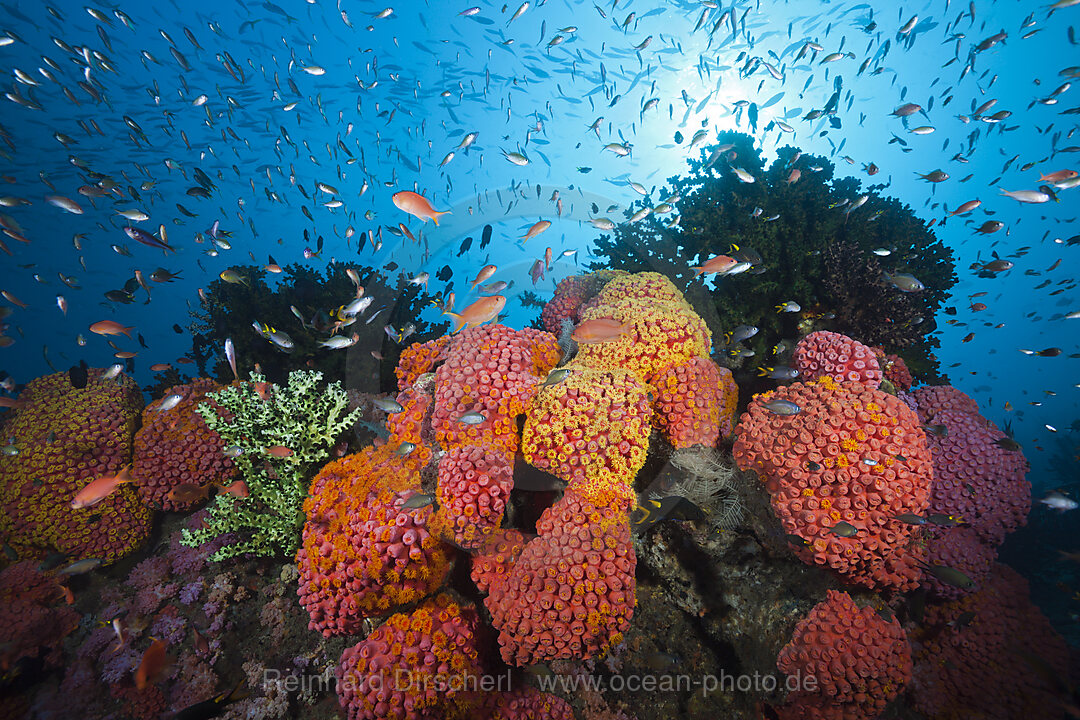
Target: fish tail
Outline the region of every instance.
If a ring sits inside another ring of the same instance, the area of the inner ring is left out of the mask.
[[[469,323],[463,318],[460,314],[451,312],[444,313],[454,319],[455,326],[451,332],[454,333],[458,332],[463,326],[468,326]]]
[[[699,267],[693,266],[689,269],[697,270],[697,271],[694,276],[695,279],[697,277],[704,273],[704,267]]]
[[[439,226],[439,217],[445,214],[450,214],[452,211],[433,211],[431,218],[435,226]]]

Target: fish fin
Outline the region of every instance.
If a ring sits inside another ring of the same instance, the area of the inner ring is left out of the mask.
[[[460,314],[452,312],[444,313],[454,319],[455,326],[450,333],[457,333],[463,326],[467,329],[469,324]]]
[[[224,691],[214,698],[215,702],[219,704],[228,704],[248,697],[250,694],[244,686],[244,679],[240,679],[232,689]]]

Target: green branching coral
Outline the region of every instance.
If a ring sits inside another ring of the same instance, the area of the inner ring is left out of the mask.
[[[718,146],[701,149],[685,175],[669,178],[667,186],[627,210],[627,218],[636,210],[668,201],[682,217],[674,224],[671,215],[651,215],[638,222],[625,222],[597,240],[597,255],[608,259],[591,267],[660,272],[672,279],[711,328],[721,361],[733,367],[741,384],[756,377],[755,367],[782,365],[789,359],[772,352],[782,339],[789,348],[802,333],[818,329],[834,330],[900,354],[924,381],[936,379],[934,316],[956,280],[951,252],[907,206],[881,194],[882,186],[861,187],[857,178],[833,177],[834,166],[825,158],[800,153],[793,147],[779,148],[776,160],[767,167],[750,136],[729,131],[718,136]],[[693,267],[718,254],[737,254],[737,249],[756,258],[751,271],[717,280],[696,278]],[[739,372],[740,361],[723,350],[721,337],[741,325],[754,325],[761,330],[743,345],[753,353]],[[904,294],[888,283],[883,273],[913,273],[928,289],[917,294]],[[800,305],[801,312],[777,312],[776,306],[791,300]],[[735,168],[754,176],[752,184],[739,180]]]
[[[235,538],[210,556],[216,561],[246,553],[268,556],[292,556],[298,547],[304,519],[302,508],[311,474],[329,456],[329,449],[360,417],[360,409],[347,412],[349,401],[346,393],[337,381],[320,390],[321,372],[293,371],[284,387],[266,384],[264,376],[252,372],[249,382],[230,386],[209,396],[224,410],[221,415],[206,403],[196,408],[211,429],[219,434],[225,445],[240,453],[234,460],[249,491],[247,498],[219,492],[210,506],[206,528],[184,531],[183,543],[190,546],[202,545],[226,534],[235,534]]]

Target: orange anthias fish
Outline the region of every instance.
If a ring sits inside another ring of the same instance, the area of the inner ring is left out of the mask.
[[[716,273],[723,274],[729,272],[738,262],[736,259],[726,255],[718,255],[708,260],[703,266],[690,268],[697,270],[695,277],[702,274],[707,274]]]
[[[428,200],[420,194],[410,191],[402,191],[392,195],[392,202],[399,209],[425,221],[431,219],[437,227],[439,216],[447,214],[451,211],[436,211]]]
[[[948,214],[948,218],[958,214],[964,214],[972,211],[978,208],[981,204],[981,200],[973,200],[969,201],[966,201],[953,211]]]
[[[238,498],[245,498],[250,496],[250,491],[246,483],[242,480],[234,480],[230,485],[226,486],[218,484],[217,486],[222,493],[228,494]]]
[[[145,652],[135,674],[135,683],[138,690],[144,690],[147,686],[156,682],[169,665],[166,653],[167,645],[164,640],[154,638],[152,644]]]
[[[192,483],[182,483],[172,488],[168,493],[166,497],[172,502],[180,504],[187,504],[196,502],[206,498],[208,496],[210,485],[203,486]]]
[[[1078,173],[1074,170],[1070,170],[1066,169],[1053,172],[1049,174],[1044,174],[1040,173],[1040,182],[1057,183],[1077,177]]]
[[[126,327],[116,321],[110,320],[104,320],[91,324],[89,328],[91,332],[102,335],[117,335],[122,334],[131,337],[130,332],[135,327]]]
[[[294,453],[290,448],[280,445],[274,445],[276,446],[267,447],[265,450],[266,453],[274,457],[283,458],[291,457]]]
[[[448,312],[445,314],[455,319],[455,326],[451,332],[456,332],[463,327],[467,329],[496,318],[506,305],[506,297],[498,294],[479,299],[463,309],[461,313]]]
[[[527,232],[520,239],[525,242],[547,230],[551,225],[551,221],[541,220],[531,226]]]
[[[24,309],[28,308],[28,305],[20,300],[14,295],[8,291],[4,290],[5,291],[0,291],[0,295],[10,302]]]
[[[116,491],[121,484],[131,482],[135,479],[130,474],[130,466],[126,466],[116,475],[100,477],[92,481],[78,492],[71,503],[72,509],[82,509],[94,506]]]
[[[470,291],[476,287],[480,283],[485,281],[493,275],[497,271],[497,266],[493,264],[490,264],[483,267],[472,282],[470,287]]]
[[[633,325],[629,322],[622,322],[612,318],[597,318],[582,322],[573,331],[571,338],[580,344],[597,344],[617,341],[628,334]]]

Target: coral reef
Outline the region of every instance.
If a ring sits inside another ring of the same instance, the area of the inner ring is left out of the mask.
[[[652,383],[656,390],[655,404],[657,409],[654,418],[663,434],[675,448],[687,448],[697,444],[707,446],[715,443],[717,437],[728,437],[733,429],[733,421],[738,399],[738,391],[729,369],[719,367],[707,358],[695,357],[683,364],[675,365],[656,375]]]
[[[62,664],[62,642],[79,624],[80,616],[77,611],[62,604],[67,591],[56,578],[39,572],[32,561],[22,561],[0,571],[0,641],[0,673],[8,678],[16,676],[21,662],[28,659],[41,659],[45,667],[56,667]]]
[[[644,463],[649,444],[649,424],[657,424],[676,447],[715,444],[721,432],[730,428],[738,391],[730,377],[709,360],[710,335],[707,327],[668,279],[655,273],[626,274],[602,273],[599,281],[570,283],[555,294],[563,313],[577,314],[584,321],[609,318],[623,325],[612,341],[583,344],[565,368],[568,375],[558,383],[542,388],[525,425],[522,448],[527,461],[569,482],[572,488],[598,505],[634,501],[630,483]]]
[[[656,273],[638,273],[633,275],[620,275],[609,280],[598,293],[583,306],[580,312],[582,322],[595,319],[608,318],[627,325],[628,329],[614,342],[580,344],[574,364],[601,369],[622,369],[635,373],[643,382],[654,382],[657,375],[673,366],[689,362],[693,358],[708,359],[712,337],[705,322],[686,301],[669,279]]]
[[[135,488],[125,484],[91,507],[73,509],[72,502],[78,492],[96,479],[118,473],[131,460],[132,440],[142,404],[138,388],[126,374],[105,380],[100,369],[90,369],[85,389],[73,388],[68,373],[57,373],[32,380],[20,394],[21,409],[7,413],[0,427],[0,433],[17,451],[0,454],[0,535],[22,558],[42,557],[55,550],[74,560],[96,558],[108,564],[136,548],[149,533],[152,512],[139,501]]]
[[[506,575],[510,567],[516,560],[530,538],[516,529],[502,529],[491,534],[486,538],[483,546],[472,553],[470,577],[481,592],[489,592],[491,584],[501,577]]]
[[[877,358],[886,380],[892,383],[895,388],[906,392],[911,390],[914,380],[905,362],[900,356],[893,354],[886,354],[878,349],[874,349]]]
[[[884,263],[876,256],[867,252],[861,243],[845,238],[838,238],[827,245],[823,253],[824,279],[827,307],[836,314],[832,325],[840,332],[862,339],[869,344],[877,344],[902,352],[915,345],[938,346],[937,338],[928,335],[937,329],[933,317],[946,295],[935,288],[931,291],[939,302],[933,303],[909,293],[899,291],[885,280],[883,272],[899,272],[891,262]],[[950,286],[956,279],[950,275],[951,261],[948,269],[930,269],[922,262],[916,276],[930,270]],[[930,356],[918,354],[911,356],[917,364],[925,364]],[[909,220],[904,230],[918,237],[920,227],[917,231]],[[943,259],[949,257],[946,251],[934,254]],[[931,373],[925,379],[936,379]]]
[[[911,649],[903,629],[895,619],[886,621],[871,607],[859,608],[848,594],[830,590],[825,601],[818,604],[796,627],[790,643],[781,650],[777,662],[778,669],[789,675],[796,675],[802,686],[812,683],[813,687],[803,687],[789,694],[787,704],[777,709],[781,720],[873,720],[902,690],[912,675]]]
[[[492,578],[485,603],[498,630],[502,658],[509,664],[523,665],[560,658],[594,657],[620,642],[633,613],[636,559],[630,543],[629,525],[624,509],[610,505],[595,505],[569,490],[560,501],[544,512],[537,524],[538,537],[526,544],[508,573]]]
[[[977,403],[967,395],[958,389],[948,385],[940,386],[923,385],[915,389],[911,394],[916,403],[919,414],[927,422],[933,422],[939,411],[948,410],[969,414],[979,414],[979,409]]]
[[[188,385],[174,386],[165,390],[162,397],[181,396],[179,403],[167,411],[160,411],[158,404],[152,404],[143,411],[142,425],[135,436],[132,469],[139,495],[144,504],[169,511],[191,510],[205,499],[213,485],[227,485],[236,472],[233,460],[222,453],[225,446],[220,435],[209,428],[197,409],[200,404],[206,404],[229,420],[230,416],[206,397],[221,388],[211,380],[197,379]]]
[[[1011,568],[996,563],[991,575],[977,592],[945,604],[928,606],[920,629],[912,634],[914,675],[911,687],[915,709],[934,720],[965,720],[976,717],[997,720],[1061,717],[1063,702],[1070,702],[1064,682],[1068,675],[1068,651],[1062,638],[1053,631],[1045,617],[1029,600],[1027,582]]]
[[[342,458],[325,466],[312,483],[309,498],[304,502],[305,522],[302,546],[296,556],[301,578],[298,589],[301,604],[311,616],[309,627],[327,636],[359,633],[364,618],[381,615],[400,606],[419,601],[441,585],[449,569],[448,548],[426,530],[431,511],[430,506],[411,508],[402,506],[413,493],[409,488],[419,485],[419,461],[399,455],[386,445]]]
[[[447,449],[466,445],[482,446],[511,455],[516,452],[519,440],[515,423],[517,416],[528,411],[537,392],[537,384],[556,364],[560,356],[555,340],[549,333],[528,328],[517,332],[500,324],[476,327],[463,333],[447,346],[443,363],[435,370],[434,407],[431,423],[440,447]]]
[[[953,600],[968,592],[978,589],[989,575],[994,564],[996,553],[993,547],[983,543],[975,530],[965,526],[927,529],[924,541],[927,547],[926,564],[930,567],[951,568],[960,572],[974,583],[971,588],[964,588],[957,585],[944,583],[930,572],[923,572],[923,585],[936,597],[948,600]]]
[[[894,519],[898,514],[923,512],[929,503],[932,475],[929,449],[915,413],[896,397],[858,383],[837,384],[830,376],[808,383],[797,383],[755,397],[739,421],[733,453],[740,468],[757,471],[770,493],[773,507],[787,531],[806,544],[796,552],[806,561],[833,568],[850,580],[871,587],[913,588],[918,580],[917,549],[909,546],[913,528]],[[797,411],[792,415],[775,403],[793,403]]]
[[[1024,455],[954,387],[912,387],[905,361],[829,330],[824,303],[766,324],[807,333],[792,359],[802,379],[752,397],[727,450],[743,370],[722,368],[709,356],[718,307],[695,279],[687,292],[710,318],[707,324],[670,280],[656,273],[603,272],[564,280],[540,321],[553,332],[488,325],[413,344],[400,355],[393,397],[321,387],[319,372],[296,371],[279,387],[258,374],[220,389],[207,379],[166,390],[180,401],[167,410],[152,402],[135,445],[144,496],[166,508],[191,507],[168,492],[221,484],[231,462],[241,476],[189,519],[163,513],[163,540],[147,554],[64,582],[23,562],[0,573],[0,630],[17,641],[0,644],[0,664],[41,685],[31,711],[40,717],[61,716],[71,697],[85,720],[172,715],[216,697],[222,718],[348,717],[423,720],[705,717],[862,720],[909,713],[908,702],[928,718],[1052,716],[1064,700],[1065,647],[1029,602],[1022,580],[993,564],[999,541],[1027,515]],[[115,472],[130,448],[137,407],[124,376],[108,385],[93,371],[90,386],[125,411],[95,422],[119,437],[106,453]],[[598,689],[597,679],[716,677],[779,679],[750,689]],[[155,638],[165,643],[168,663],[139,691],[133,673]],[[17,436],[12,463],[56,440],[38,431]],[[29,402],[4,415],[6,424],[45,424]],[[373,437],[371,446],[346,455],[358,428]],[[12,692],[0,683],[0,704],[23,711]],[[493,691],[476,687],[483,679],[506,678]],[[57,375],[54,395],[72,393]],[[1004,697],[1013,678],[1017,697]]]
[[[449,708],[454,708],[459,695],[477,685],[476,677],[480,672],[475,636],[478,621],[475,610],[462,608],[445,595],[439,595],[421,605],[409,614],[396,613],[362,642],[345,650],[337,669],[339,700],[348,720],[417,720],[439,716]]]
[[[437,497],[439,509],[437,526],[442,536],[451,538],[458,545],[469,548],[476,546],[478,540],[500,526],[513,484],[513,456],[493,451],[480,446],[470,445],[452,447],[439,459]]]
[[[632,485],[636,472],[644,465],[648,448],[652,410],[648,398],[650,388],[629,370],[619,368],[603,369],[574,365],[570,375],[559,384],[542,389],[525,424],[522,445],[523,456],[529,463],[570,483],[571,487],[598,505],[617,503],[625,510],[635,501]]]
[[[985,543],[999,546],[1007,533],[1024,524],[1031,506],[1031,483],[1026,480],[1027,462],[1021,450],[1004,448],[1000,443],[1008,436],[974,410],[968,411],[947,408],[970,407],[956,394],[950,395],[954,402],[930,414],[922,408],[928,407],[923,401],[932,398],[937,402],[945,395],[927,392],[931,388],[920,388],[915,394],[925,422],[941,426],[943,430],[926,434],[933,458],[934,480],[930,511],[956,516],[974,529]]]
[[[396,447],[407,447],[406,442],[414,448],[408,454],[413,454],[423,465],[432,459],[433,453],[429,445],[432,439],[433,433],[430,428],[430,416],[434,400],[432,394],[433,375],[424,376],[424,383],[418,379],[415,385],[406,388],[396,396],[403,409],[387,417],[386,426],[389,436],[387,442]]]
[[[791,365],[800,373],[799,378],[808,382],[827,375],[838,382],[860,382],[871,387],[878,387],[882,380],[883,374],[872,349],[842,334],[828,331],[816,331],[805,336],[796,344]]]
[[[565,700],[548,693],[544,693],[527,686],[523,686],[508,692],[487,694],[484,699],[484,703],[476,716],[496,720],[574,720],[575,716],[571,707]]]
[[[593,273],[569,276],[560,281],[555,289],[553,298],[544,305],[541,315],[541,321],[544,329],[553,334],[559,335],[564,322],[569,320],[572,326],[581,320],[580,313],[583,303],[594,296],[609,280],[628,274],[624,272],[600,269]]]
[[[235,540],[214,551],[213,558],[219,560],[245,553],[292,556],[298,546],[304,520],[303,507],[309,476],[317,463],[327,458],[329,449],[343,432],[351,427],[359,416],[359,409],[347,413],[348,397],[337,382],[320,389],[321,372],[293,371],[284,386],[269,385],[261,375],[252,372],[249,380],[208,395],[210,402],[199,404],[198,409],[210,430],[220,435],[222,442],[239,450],[235,460],[248,493],[219,492],[210,506],[206,528],[184,532],[184,541],[192,545],[202,544],[226,534],[238,534]]]

